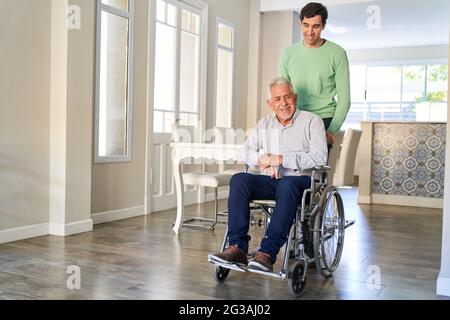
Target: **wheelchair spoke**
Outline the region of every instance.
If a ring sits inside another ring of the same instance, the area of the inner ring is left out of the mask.
[[[248,252],[251,259],[255,252],[259,249],[261,241],[265,235],[266,225],[266,219],[268,219],[265,213],[261,210],[252,210],[250,218],[249,229],[248,234],[250,238]]]

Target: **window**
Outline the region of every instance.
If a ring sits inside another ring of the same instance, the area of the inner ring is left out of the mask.
[[[131,161],[132,90],[132,53],[133,43],[132,39],[133,29],[134,0],[97,0],[97,7],[96,84],[95,127],[94,159],[96,163]]]
[[[216,45],[216,74],[215,121],[217,127],[233,127],[233,102],[234,52],[234,27],[230,24],[219,19],[217,20]]]
[[[172,125],[175,120],[180,120],[181,125],[197,126],[199,120],[200,98],[202,32],[201,11],[184,3],[168,1],[157,0],[156,17],[156,34],[154,104],[154,121],[153,132],[158,133],[171,133]]]
[[[398,121],[447,121],[447,106],[448,94],[447,90],[448,76],[448,64],[417,64],[413,65],[373,66],[369,65],[350,65],[352,104],[343,128],[359,128],[360,122],[365,120]]]

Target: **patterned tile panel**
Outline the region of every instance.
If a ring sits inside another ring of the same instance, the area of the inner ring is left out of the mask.
[[[372,193],[386,195],[410,196],[432,198],[443,198],[444,186],[444,179],[446,124],[412,123],[374,123],[372,170]]]

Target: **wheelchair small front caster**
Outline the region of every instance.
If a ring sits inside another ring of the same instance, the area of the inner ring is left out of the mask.
[[[291,295],[297,298],[303,295],[306,287],[306,271],[305,261],[298,260],[293,263],[289,269],[288,276],[288,288]]]
[[[227,277],[230,271],[231,270],[220,266],[216,266],[215,271],[215,278],[219,283],[223,283]]]

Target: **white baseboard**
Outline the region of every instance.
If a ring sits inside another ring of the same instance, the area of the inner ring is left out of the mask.
[[[358,196],[357,201],[358,204],[371,204],[372,201],[371,196]]]
[[[125,219],[133,217],[145,215],[145,210],[144,206],[139,206],[137,207],[128,208],[98,213],[96,213],[91,215],[94,224],[98,224],[108,222]]]
[[[450,297],[450,277],[446,277],[439,275],[437,281],[437,286],[436,293],[437,295],[446,296]]]
[[[443,199],[430,198],[407,196],[385,195],[375,194],[371,195],[372,204],[398,205],[401,206],[410,206],[426,208],[432,208],[443,209]]]
[[[50,235],[59,236],[68,236],[82,233],[87,232],[91,232],[93,229],[93,219],[86,219],[88,220],[79,221],[72,223],[65,224],[61,223],[49,223],[48,232]]]
[[[5,243],[17,241],[36,237],[48,235],[49,227],[48,223],[42,223],[44,224],[39,224],[9,229],[3,230],[0,231],[0,244]]]

